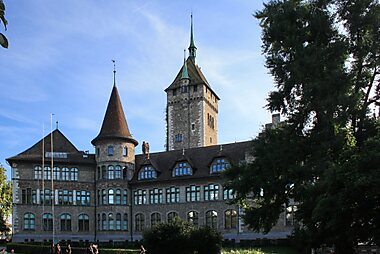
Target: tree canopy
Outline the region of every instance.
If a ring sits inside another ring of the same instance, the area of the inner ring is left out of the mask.
[[[235,190],[237,195],[236,202],[241,204],[245,209],[244,219],[253,230],[268,232],[276,223],[280,215],[292,200],[297,204],[296,218],[299,223],[295,230],[294,235],[301,238],[310,246],[315,247],[324,244],[334,245],[338,253],[352,253],[354,246],[359,242],[380,243],[380,124],[379,120],[380,92],[379,80],[380,68],[380,3],[375,0],[272,0],[265,4],[263,9],[254,14],[259,19],[262,30],[263,52],[266,58],[266,65],[275,80],[275,90],[269,94],[267,107],[270,111],[279,112],[287,119],[274,128],[266,128],[253,142],[252,156],[256,159],[252,162],[233,167],[225,173],[228,178],[227,185]]]
[[[0,233],[7,233],[10,229],[9,230],[9,225],[7,224],[7,220],[11,214],[12,210],[12,187],[11,182],[7,180],[5,172],[5,168],[0,164]]]
[[[8,23],[5,17],[5,5],[3,1],[4,0],[0,0],[0,23],[3,23],[5,30],[7,29],[7,25]],[[0,33],[0,45],[5,48],[8,48],[8,41],[4,34]]]

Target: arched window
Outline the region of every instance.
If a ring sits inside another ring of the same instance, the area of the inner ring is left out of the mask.
[[[101,167],[102,171],[102,179],[106,179],[107,177],[107,171],[105,166],[103,166]]]
[[[123,218],[123,228],[121,229],[128,231],[128,214],[126,213],[124,213]]]
[[[237,227],[237,214],[236,210],[230,209],[225,211],[225,229],[236,229]]]
[[[129,147],[125,146],[123,148],[123,155],[124,157],[128,156],[128,148]]]
[[[24,230],[35,230],[35,214],[31,213],[25,213],[24,216]]]
[[[200,226],[199,225],[199,217],[198,212],[194,211],[191,211],[187,213],[187,221],[196,227]]]
[[[78,168],[74,168],[76,167],[72,168],[71,169],[71,181],[78,181],[78,172],[79,174]]]
[[[145,166],[141,168],[139,172],[138,177],[139,180],[148,179],[153,179],[157,178],[157,173],[155,169],[152,166],[148,165],[150,166]]]
[[[104,188],[102,191],[102,202],[103,206],[105,204],[107,204],[107,192]]]
[[[169,214],[168,212],[167,218],[167,222],[170,223],[172,222],[175,217],[178,217],[178,213],[176,212],[170,212]]]
[[[107,220],[106,215],[104,212],[102,215],[102,230],[107,230]]]
[[[108,145],[107,152],[108,156],[113,156],[114,154],[114,147],[110,145],[109,147]]]
[[[188,163],[189,162],[180,162],[176,164],[174,169],[173,170],[172,175],[173,177],[177,176],[181,176],[192,175],[192,169]]]
[[[65,167],[63,167],[62,170],[61,179],[64,181],[69,181],[70,179],[70,172],[69,168]]]
[[[42,167],[40,166],[35,166],[34,169],[34,179],[42,179]]]
[[[99,214],[97,214],[97,226],[98,230],[101,230],[101,215]]]
[[[217,212],[215,210],[211,210],[206,212],[206,226],[216,229],[217,229]]]
[[[60,215],[61,231],[71,231],[71,215],[67,213]]]
[[[109,189],[108,192],[108,204],[114,204],[114,191],[113,189]]]
[[[115,204],[119,204],[120,206],[121,202],[121,190],[119,189],[117,189],[115,193]]]
[[[218,173],[222,172],[230,166],[229,162],[224,158],[216,158],[212,163],[210,168],[210,172],[213,173]]]
[[[51,180],[51,171],[50,167],[46,166],[44,168],[44,180]]]
[[[135,215],[135,230],[136,232],[143,231],[145,228],[145,218],[144,214],[140,213],[139,213]]]
[[[116,167],[115,165],[115,179],[121,179],[122,177],[122,171],[121,166],[117,165]]]
[[[108,216],[108,223],[109,225],[108,229],[110,230],[114,230],[115,229],[114,226],[114,218],[112,213],[109,213]]]
[[[81,231],[89,231],[89,216],[86,214],[80,214],[78,217],[78,230]],[[100,215],[98,215],[98,221],[100,221]]]
[[[53,229],[53,217],[51,213],[46,213],[42,215],[43,223],[43,231],[52,231]]]
[[[114,166],[110,165],[109,167],[108,165],[108,179],[114,179]]]
[[[59,167],[54,167],[53,170],[53,179],[56,180],[60,180],[61,178],[61,172]]]
[[[151,227],[153,227],[159,223],[161,222],[161,214],[159,213],[152,213],[151,216]]]
[[[121,215],[122,214],[118,213],[116,215],[116,230],[121,230]]]
[[[123,190],[122,203],[123,204],[127,204],[127,199],[128,201],[127,197],[128,199],[128,192],[125,188],[125,190]]]

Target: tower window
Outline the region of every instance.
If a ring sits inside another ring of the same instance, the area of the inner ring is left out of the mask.
[[[195,130],[195,124],[193,122],[191,125],[191,130]]]
[[[193,92],[197,92],[197,85],[194,85],[193,90]]]
[[[128,147],[124,146],[126,147],[123,147],[123,156],[128,156]]]
[[[108,156],[113,156],[114,154],[114,147],[112,146],[108,146],[108,150],[107,148],[108,152]]]
[[[182,142],[183,141],[183,137],[182,134],[178,134],[176,135],[175,136],[175,142]]]
[[[100,152],[100,148],[96,148],[96,156],[99,157]]]
[[[212,137],[210,137],[210,142],[212,145]]]
[[[186,86],[182,86],[181,89],[181,93],[187,93],[188,91],[188,87]]]
[[[173,91],[173,96],[176,96],[176,89],[171,90]]]

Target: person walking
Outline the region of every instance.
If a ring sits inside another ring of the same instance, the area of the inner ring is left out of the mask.
[[[140,254],[146,254],[146,250],[142,244],[140,247]]]
[[[72,252],[71,246],[69,243],[66,247],[65,252],[67,254],[71,254]]]

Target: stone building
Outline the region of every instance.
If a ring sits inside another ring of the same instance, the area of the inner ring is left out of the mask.
[[[131,136],[116,84],[114,84],[99,134],[91,142],[95,147],[95,155],[79,150],[57,129],[20,154],[6,159],[12,168],[13,194],[13,242],[34,241],[132,241],[141,239],[144,230],[160,222],[167,222],[178,216],[198,226],[209,226],[220,230],[227,239],[284,238],[290,233],[292,222],[291,208],[281,216],[276,227],[266,235],[255,233],[246,228],[240,217],[243,210],[237,206],[229,203],[233,196],[232,191],[223,187],[222,171],[231,165],[250,160],[251,141],[226,144],[217,144],[217,133],[218,97],[195,62],[196,56],[196,49],[193,38],[193,28],[191,24],[191,37],[188,57],[171,85],[165,90],[167,94],[167,151],[150,153],[148,143],[142,142],[143,154],[136,154],[137,141]]]

